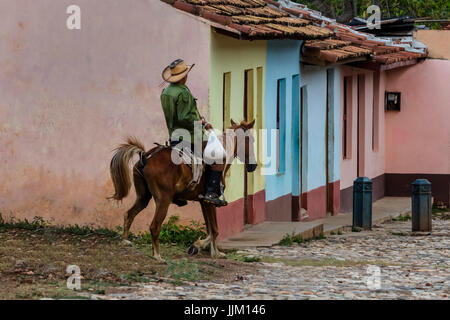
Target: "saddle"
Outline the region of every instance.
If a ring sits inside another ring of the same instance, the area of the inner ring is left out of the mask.
[[[144,167],[147,160],[159,152],[165,149],[171,149],[177,151],[176,155],[179,159],[174,159],[187,165],[191,168],[192,172],[192,179],[188,184],[185,190],[193,191],[200,181],[202,176],[205,169],[205,164],[202,158],[195,155],[190,148],[184,148],[180,145],[170,146],[167,141],[165,144],[154,143],[158,147],[146,157],[144,161],[141,157],[141,163]]]

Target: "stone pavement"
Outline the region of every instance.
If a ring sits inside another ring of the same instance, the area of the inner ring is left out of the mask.
[[[258,258],[260,262],[252,262],[253,271],[237,276],[234,281],[226,281],[222,279],[192,283],[177,287],[167,282],[143,284],[133,292],[111,294],[98,298],[107,299],[443,299],[448,300],[450,295],[450,221],[447,213],[447,219],[433,218],[433,233],[429,235],[420,235],[411,233],[411,221],[392,221],[376,224],[372,231],[354,232],[347,232],[340,235],[330,235],[326,239],[303,242],[286,248],[282,246],[250,248],[236,252],[242,256]]]
[[[332,232],[336,233],[348,230],[352,224],[352,213],[344,213],[309,222],[266,222],[246,228],[243,232],[219,243],[219,248],[227,250],[234,249],[242,249],[252,247],[268,247],[279,243],[282,238],[287,234],[301,235],[303,239],[310,239],[322,234],[327,235]],[[373,224],[379,223],[388,219],[410,212],[411,208],[411,199],[404,197],[385,197],[373,203],[373,213],[372,211]]]

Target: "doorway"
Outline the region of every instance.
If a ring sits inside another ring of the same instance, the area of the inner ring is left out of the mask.
[[[307,161],[308,139],[308,117],[307,119],[308,111],[307,112],[308,104],[307,105],[308,98],[308,87],[305,85],[300,88],[300,107],[299,114],[300,118],[299,125],[299,167],[299,191],[300,195],[299,214],[299,220],[301,221],[306,219],[309,217],[307,211],[308,207],[306,194],[307,192],[307,179],[308,165]]]
[[[357,78],[357,170],[356,174],[358,178],[364,176],[365,170],[364,166],[365,162],[364,158],[365,152],[365,90],[365,74],[360,74]]]
[[[327,69],[326,94],[326,100],[325,141],[325,174],[326,202],[325,206],[327,215],[330,215],[333,211],[334,200],[333,193],[332,184],[334,176],[334,107],[334,69]]]
[[[299,75],[294,75],[292,78],[292,115],[291,119],[292,133],[292,193],[291,220],[294,221],[300,221],[301,196],[300,177],[301,167],[300,169],[301,164],[300,160],[301,140],[300,124],[301,120],[300,99],[300,88]]]
[[[254,119],[254,70],[250,69],[244,71],[244,90],[243,113],[243,117],[245,121],[250,121]],[[244,185],[244,214],[244,225],[251,223],[250,218],[254,216],[253,213],[254,208],[253,203],[254,180],[253,177],[254,173],[248,173],[245,165],[243,165]]]

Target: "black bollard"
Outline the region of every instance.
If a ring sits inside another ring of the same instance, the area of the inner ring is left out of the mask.
[[[370,230],[372,227],[372,182],[369,178],[365,177],[359,177],[354,181],[353,192],[353,227],[361,228]]]
[[[432,215],[431,192],[431,183],[426,179],[417,179],[412,185],[412,231],[432,232]]]

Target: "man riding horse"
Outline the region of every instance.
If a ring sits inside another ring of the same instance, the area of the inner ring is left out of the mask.
[[[184,144],[184,148],[189,147],[194,151],[194,143],[201,143],[208,140],[204,130],[211,134],[213,129],[212,125],[205,120],[199,113],[197,107],[196,100],[189,89],[186,85],[188,74],[194,65],[187,66],[183,60],[177,59],[164,69],[162,76],[164,80],[171,84],[161,93],[161,102],[170,138],[170,144],[172,147],[184,142],[174,134],[177,129],[184,129],[188,131],[190,136],[190,143]],[[224,165],[223,163],[215,163],[207,166],[205,171],[206,185],[205,195],[202,197],[203,201],[211,203],[217,206],[223,206],[227,203],[220,198],[221,193],[220,186]],[[226,154],[224,149],[217,141],[212,147],[216,158],[221,160],[225,158]],[[194,125],[196,121],[201,121],[204,129],[201,133],[201,137],[195,136]],[[176,200],[173,202],[180,206],[186,205],[187,201],[183,200]],[[205,147],[209,149],[210,144]],[[203,157],[208,157],[204,153]]]
[[[111,177],[115,191],[111,198],[120,201],[127,197],[133,183],[136,191],[136,199],[134,204],[124,215],[123,239],[127,242],[131,225],[138,214],[148,206],[150,200],[154,198],[156,208],[150,228],[153,255],[155,259],[162,261],[159,248],[159,236],[163,222],[167,215],[170,204],[185,205],[187,201],[195,201],[200,203],[207,231],[207,237],[194,242],[188,250],[188,254],[194,254],[210,245],[211,257],[218,258],[224,255],[218,250],[217,239],[219,234],[216,207],[227,203],[219,197],[219,188],[223,172],[228,172],[234,158],[238,158],[244,164],[248,172],[252,172],[258,167],[254,159],[254,139],[251,132],[256,120],[250,122],[244,121],[236,123],[231,119],[231,127],[224,132],[227,149],[217,142],[211,126],[198,112],[195,99],[186,85],[187,75],[193,66],[188,66],[181,60],[176,60],[163,71],[163,79],[171,84],[162,92],[161,100],[170,136],[172,148],[159,145],[147,151],[142,143],[136,138],[130,137],[116,149],[110,164]],[[200,148],[204,160],[209,164],[205,173],[196,182],[194,172],[194,164],[190,166],[184,162],[176,163],[173,159],[174,150],[178,149],[182,145],[181,151],[188,147],[195,152],[195,147],[190,144],[196,139],[202,141],[202,145],[206,144],[205,150]],[[129,166],[135,155],[139,155],[139,160],[135,164],[131,173]],[[177,132],[181,130],[185,132],[181,141]],[[198,129],[195,123],[199,124],[202,129]],[[225,164],[221,161],[210,160],[223,160],[226,158]]]

